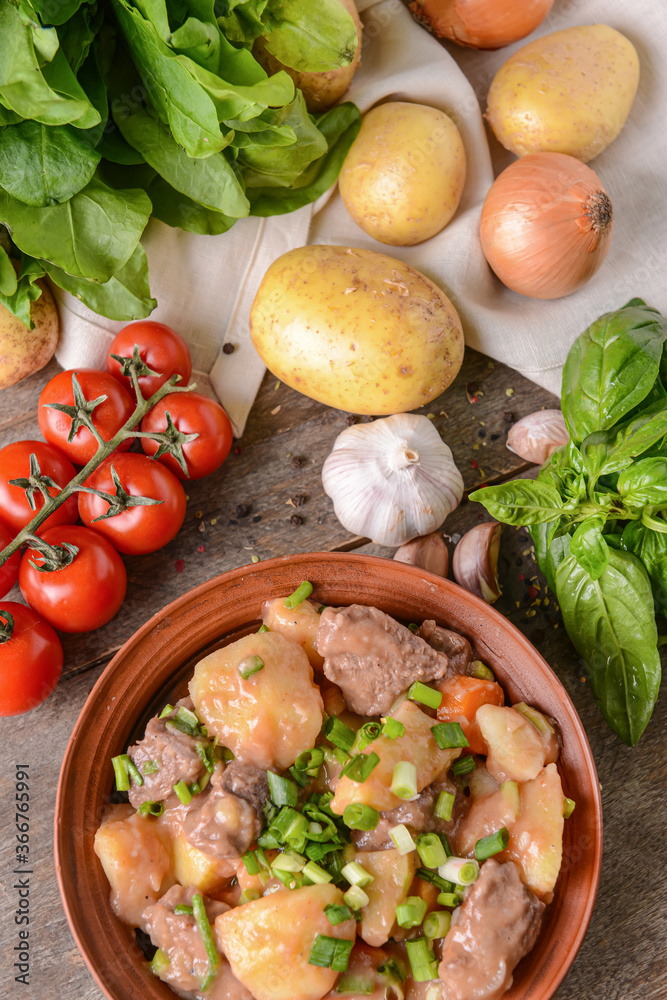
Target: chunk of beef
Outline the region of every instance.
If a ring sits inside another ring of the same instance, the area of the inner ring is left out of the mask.
[[[389,616],[376,608],[356,605],[343,608],[326,608],[321,616],[317,637],[317,648],[324,657],[324,675],[341,688],[347,707],[352,711],[369,717],[388,713],[395,699],[416,680],[426,682],[439,680],[447,673],[449,661],[446,655],[432,648],[426,642]]]
[[[262,806],[268,795],[268,784],[265,770],[233,760],[226,768],[216,768],[208,786],[201,794],[194,797],[188,808],[183,825],[184,834],[189,842],[207,855],[220,859],[238,857],[247,850],[260,834],[262,825]]]
[[[490,858],[482,865],[479,877],[468,893],[461,908],[444,941],[439,971],[448,1000],[498,1000],[512,984],[512,972],[521,958],[531,950],[538,936],[544,905],[521,881],[518,867],[512,862],[501,864]]]
[[[416,634],[427,642],[433,649],[445,653],[449,660],[449,674],[466,674],[470,665],[475,658],[470,642],[464,637],[455,632],[436,625],[435,620],[427,620],[422,623]]]
[[[378,824],[373,830],[363,831],[352,831],[352,839],[358,848],[367,851],[387,850],[395,847],[389,832],[396,825],[403,824],[414,834],[425,832],[449,833],[454,827],[460,816],[468,809],[469,799],[454,786],[443,782],[435,782],[420,793],[416,800],[403,802],[393,810],[382,812]],[[445,821],[434,814],[435,804],[441,790],[453,791],[456,795],[451,821]]]
[[[143,786],[132,784],[128,794],[131,803],[136,809],[145,801],[163,801],[173,794],[173,786],[182,780],[189,784],[197,780],[203,772],[203,766],[195,748],[197,741],[192,737],[176,729],[167,726],[170,716],[161,719],[156,716],[148,721],[143,739],[128,749],[128,754],[143,776]],[[152,773],[146,773],[145,767],[150,761],[149,772],[152,766],[157,766],[157,770]]]

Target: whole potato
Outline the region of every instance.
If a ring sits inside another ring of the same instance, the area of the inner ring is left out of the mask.
[[[344,162],[339,179],[341,197],[352,218],[368,235],[385,244],[407,246],[422,242],[442,230],[456,212],[465,183],[466,159],[462,139],[454,122],[442,111],[428,106],[392,101],[371,109],[363,118],[361,129]]]
[[[59,321],[57,309],[54,299],[48,287],[42,282],[37,282],[43,291],[40,297],[31,304],[30,310],[34,328],[31,330],[14,315],[4,304],[0,304],[0,389],[8,387],[37,372],[47,364],[53,355],[57,344],[59,333]]]
[[[447,296],[425,276],[399,260],[369,250],[334,246],[306,246],[282,255],[267,269],[250,311],[250,327],[254,346],[269,369],[286,384],[327,405],[356,413],[382,415],[408,411],[428,403],[448,387],[460,369],[464,348],[460,318]]]
[[[253,55],[270,75],[282,70],[288,73],[298,88],[303,92],[309,113],[317,113],[327,110],[339,101],[347,90],[361,61],[362,25],[354,0],[339,0],[343,6],[353,19],[357,33],[357,47],[351,63],[333,70],[318,72],[301,72],[284,64],[267,50],[263,39],[258,37],[253,46]]]
[[[543,37],[524,46],[506,61],[494,78],[489,93],[486,117],[500,142],[518,156],[541,152],[562,152],[587,162],[599,154],[617,137],[628,117],[637,88],[639,75],[639,61],[635,48],[624,35],[603,23],[569,28]]]

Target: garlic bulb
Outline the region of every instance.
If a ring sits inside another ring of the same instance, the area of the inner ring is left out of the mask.
[[[545,409],[530,414],[520,419],[510,428],[506,443],[508,449],[527,461],[543,465],[557,448],[568,443],[569,437],[561,410],[555,409]]]
[[[393,556],[394,560],[416,566],[427,571],[446,578],[449,570],[449,555],[447,547],[440,533],[433,533],[428,535],[416,538],[400,547]]]
[[[466,533],[457,544],[453,558],[453,573],[456,581],[461,586],[492,604],[501,596],[497,573],[501,529],[502,525],[497,522],[485,522],[477,525]]]
[[[426,416],[404,413],[347,428],[340,433],[323,467],[322,480],[325,492],[332,498],[336,515],[343,526],[352,533],[368,537],[377,543],[389,546],[399,546],[416,537],[433,532],[459,503],[463,492],[463,479],[453,460],[451,451]]]

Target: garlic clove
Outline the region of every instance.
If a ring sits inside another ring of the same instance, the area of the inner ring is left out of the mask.
[[[435,531],[460,501],[463,493],[463,479],[453,460],[451,451],[428,419],[421,415],[402,413],[365,424],[354,425],[341,432],[323,466],[322,479],[324,490],[332,498],[336,515],[343,526],[352,533],[370,538],[380,544],[397,547],[412,539]]]
[[[463,587],[492,605],[501,595],[497,572],[497,568],[502,525],[497,522],[487,522],[475,526],[462,537],[455,549],[453,559],[453,573],[457,582]]]
[[[440,533],[433,533],[428,535],[416,538],[401,546],[393,556],[394,560],[418,567],[442,577],[447,577],[449,569],[449,555],[447,547]]]
[[[513,424],[509,431],[506,444],[508,449],[527,461],[542,465],[548,460],[556,449],[568,443],[569,437],[562,413],[559,409],[545,409],[529,414]]]

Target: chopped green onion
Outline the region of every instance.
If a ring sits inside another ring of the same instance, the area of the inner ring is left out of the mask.
[[[439,869],[439,874],[442,878],[458,885],[465,886],[469,885],[475,882],[479,874],[479,865],[476,860],[454,857],[450,857]]]
[[[223,761],[228,762],[235,759],[235,754],[229,748],[222,746],[215,746],[214,751],[217,757]]]
[[[210,745],[206,745],[198,741],[195,745],[195,749],[197,754],[206,770],[209,774],[213,773],[217,760],[216,754]]]
[[[418,853],[422,863],[427,868],[432,869],[436,869],[446,862],[447,856],[441,840],[436,833],[424,833],[417,837],[416,844]]]
[[[438,964],[433,954],[425,937],[420,937],[406,941],[406,946],[407,950],[413,977],[416,982],[422,982],[438,978]]]
[[[431,708],[435,709],[439,708],[443,697],[442,693],[426,685],[419,681],[415,681],[410,687],[407,695],[408,699],[424,704]]]
[[[162,802],[150,801],[144,801],[139,807],[137,811],[142,816],[151,816],[158,817],[162,815],[164,811],[164,805]]]
[[[493,834],[477,840],[475,844],[475,856],[478,861],[482,861],[506,849],[509,841],[509,833],[506,827],[502,827]]]
[[[243,905],[249,902],[254,901],[260,898],[260,894],[258,890],[254,889],[245,889],[241,894],[239,898],[239,905]]]
[[[294,764],[296,769],[302,771],[319,770],[323,763],[324,759],[324,750],[320,747],[316,747],[310,750],[307,750],[298,755]]]
[[[289,768],[289,772],[293,779],[300,788],[304,788],[311,782],[311,777],[306,771],[299,771],[294,765]]]
[[[340,978],[335,988],[335,992],[341,994],[355,996],[372,995],[375,991],[375,983],[374,978],[347,975]]]
[[[374,751],[367,755],[360,753],[351,758],[344,766],[340,773],[340,777],[347,777],[358,783],[364,783],[381,760]]]
[[[418,797],[417,780],[417,772],[416,767],[413,763],[406,761],[400,761],[395,766],[393,770],[392,781],[390,789],[393,794],[402,799],[412,801]]]
[[[337,926],[337,925],[353,918],[353,914],[348,906],[339,904],[327,904],[324,909],[324,912],[332,926]]]
[[[162,949],[158,948],[155,953],[151,962],[151,970],[153,974],[159,977],[168,969],[171,963],[169,957]]]
[[[320,605],[319,605],[317,609],[317,613],[320,614],[327,608],[327,605],[322,604]]]
[[[425,900],[417,896],[408,896],[405,901],[396,907],[396,920],[399,926],[405,928],[412,928],[420,925],[425,917],[427,909],[427,904]]]
[[[209,970],[201,984],[201,988],[204,993],[214,978],[221,963],[220,956],[217,949],[201,893],[192,893],[192,904],[193,912],[201,937],[205,947],[209,963]]]
[[[183,805],[187,805],[192,800],[193,796],[191,790],[184,780],[181,780],[173,786],[173,790]]]
[[[188,915],[192,916],[194,911],[192,906],[184,904],[177,904],[174,908],[173,912],[177,915]]]
[[[331,716],[324,725],[324,734],[327,739],[337,747],[345,751],[349,751],[352,747],[354,743],[356,735],[354,731],[342,722],[336,716]]]
[[[454,890],[457,899],[459,903],[463,902],[467,890],[467,886],[455,885]]]
[[[437,897],[437,904],[454,908],[459,905],[459,899],[455,892],[440,892]]]
[[[397,981],[401,984],[405,979],[407,973],[395,959],[391,958],[379,964],[377,970],[379,975],[388,979]]]
[[[480,660],[475,660],[470,663],[471,672],[471,676],[484,680],[495,681],[495,677],[492,671]]]
[[[333,880],[333,876],[319,865],[311,859],[305,865],[303,869],[303,873],[313,884],[325,884],[329,883]]]
[[[369,831],[376,828],[380,818],[380,814],[375,808],[359,803],[353,803],[345,807],[343,815],[343,821],[349,829]]]
[[[303,581],[295,591],[283,601],[284,607],[290,610],[292,610],[297,607],[311,595],[313,591],[313,585],[308,581]]]
[[[265,633],[270,631],[270,629],[266,624],[262,624],[259,628],[257,634]]]
[[[115,782],[117,791],[126,791],[130,789],[131,785],[127,765],[129,758],[125,753],[112,758],[112,763],[114,770]]]
[[[564,799],[563,812],[563,816],[565,819],[569,818],[572,814],[576,806],[575,800],[565,797]]]
[[[252,851],[247,851],[241,855],[241,858],[248,874],[252,876],[260,874],[260,865],[258,860]]]
[[[363,889],[357,885],[353,885],[343,895],[344,903],[352,909],[356,911],[369,904],[370,901],[369,897]]]
[[[354,943],[348,940],[317,934],[312,945],[308,962],[309,964],[331,969],[338,972],[346,972],[351,951]]]
[[[245,681],[263,669],[265,665],[261,657],[257,655],[253,655],[248,657],[239,664],[238,671],[240,677]]]
[[[293,851],[279,854],[271,864],[272,870],[275,874],[277,871],[294,873],[303,871],[306,862],[306,858]]]
[[[382,735],[392,740],[401,737],[405,734],[405,728],[404,724],[395,719],[390,716],[384,719]]]
[[[400,855],[405,855],[416,850],[416,845],[407,827],[403,824],[398,824],[389,831],[389,835]]]
[[[457,722],[443,722],[437,724],[431,728],[431,732],[440,749],[462,748],[470,745],[468,740],[463,732],[461,725]]]
[[[302,874],[299,872],[288,872],[276,867],[272,874],[281,881],[285,887],[291,890],[301,888],[304,884],[304,880]]]
[[[166,720],[165,726],[170,729],[179,731],[193,737],[199,735],[201,726],[200,722],[195,713],[183,706],[179,706],[174,716]],[[165,713],[166,708],[160,716],[162,718]],[[172,708],[172,712],[176,710]]]
[[[162,710],[159,715],[159,719],[162,719],[169,715],[175,711],[175,707],[171,704],[167,704]]]
[[[343,877],[352,885],[356,885],[363,888],[370,884],[374,881],[374,877],[364,869],[362,865],[357,862],[350,862],[343,867],[342,872]]]
[[[298,787],[296,783],[290,779],[278,775],[271,771],[267,771],[267,777],[270,797],[276,806],[296,806],[298,802]]]
[[[468,755],[458,759],[452,764],[451,769],[452,773],[456,776],[462,776],[469,773],[475,769],[475,762],[472,755]]]
[[[194,796],[200,794],[202,790],[202,787],[199,781],[193,781],[188,787],[193,797]]]
[[[371,721],[362,725],[357,735],[359,736],[368,743],[372,742],[381,736],[384,728],[380,722]]]
[[[439,793],[434,812],[435,816],[446,821],[450,821],[452,817],[453,808],[455,800],[455,794],[444,790]]]
[[[407,627],[408,627],[409,631],[413,633],[413,634],[417,632],[420,626],[418,624],[414,623],[410,623]]]
[[[160,768],[157,762],[152,760],[149,760],[144,764],[142,769],[144,776],[147,776],[154,773],[158,772]]]
[[[434,911],[429,913],[424,922],[424,933],[428,939],[439,939],[445,937],[449,929],[451,921],[451,914],[447,911]]]
[[[417,877],[433,885],[442,892],[452,892],[454,888],[453,883],[444,879],[438,874],[433,871],[423,868],[419,868],[416,873]]]

